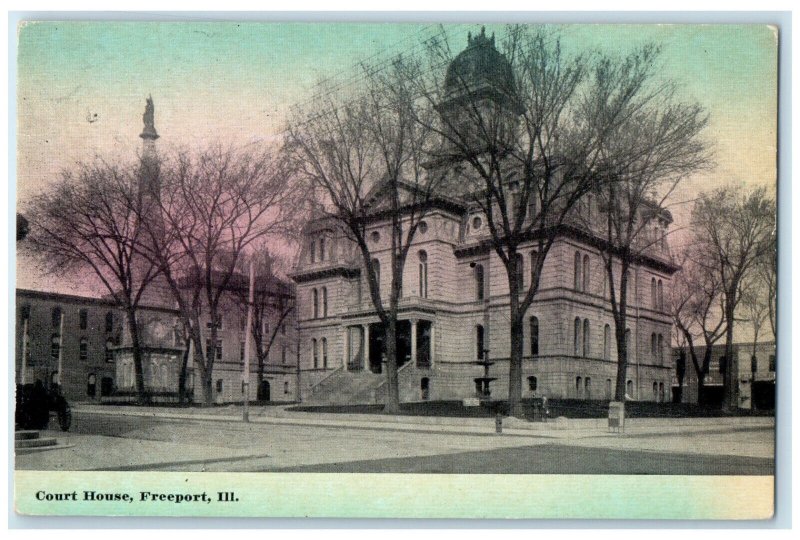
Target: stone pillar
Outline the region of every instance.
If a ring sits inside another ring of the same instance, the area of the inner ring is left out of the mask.
[[[345,326],[343,328],[343,344],[342,363],[342,367],[344,371],[348,371],[348,365],[350,353],[349,338],[349,327]]]
[[[412,365],[416,366],[417,358],[417,328],[418,320],[414,319],[410,319],[411,327],[411,360]]]
[[[370,339],[369,330],[370,324],[364,324],[362,328],[363,328],[362,335],[364,341],[363,354],[363,367],[365,371],[369,369],[370,347]]]

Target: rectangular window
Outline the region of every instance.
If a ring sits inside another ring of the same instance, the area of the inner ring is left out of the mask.
[[[215,348],[215,360],[222,360],[222,340],[217,340],[217,344]],[[206,354],[208,354],[208,351],[211,347],[211,340],[207,338],[206,343]]]
[[[769,371],[773,372],[776,371],[776,356],[774,355],[770,355],[769,358]]]
[[[86,309],[81,309],[79,312],[79,326],[81,330],[83,330],[87,329],[88,323],[88,313]]]
[[[218,330],[222,330],[223,329],[222,318],[219,314],[216,318],[216,326]],[[209,320],[206,324],[206,328],[210,330],[212,327],[212,322]]]

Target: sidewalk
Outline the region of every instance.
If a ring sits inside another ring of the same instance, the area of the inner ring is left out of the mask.
[[[529,422],[514,418],[503,418],[503,434],[507,435],[563,439],[699,433],[738,430],[774,429],[774,417],[723,417],[719,418],[657,418],[627,419],[623,434],[610,433],[607,426],[607,419],[575,419],[557,418],[545,423]],[[250,406],[250,423],[313,426],[462,434],[495,434],[495,418],[469,418],[363,414],[300,412],[286,410],[290,406]],[[100,405],[85,403],[78,403],[71,408],[76,413],[147,417],[182,420],[228,422],[242,422],[242,407],[238,405],[209,408],[176,408]]]

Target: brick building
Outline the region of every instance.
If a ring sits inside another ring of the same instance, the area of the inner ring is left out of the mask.
[[[47,385],[58,382],[60,364],[62,390],[69,401],[129,398],[136,392],[132,349],[123,312],[110,300],[99,298],[17,289],[16,350],[16,382],[22,384],[40,380]],[[255,344],[251,350],[250,374],[250,399],[268,401],[295,401],[297,384],[296,345],[293,310],[280,319],[287,306],[293,305],[292,287],[279,279],[270,283],[270,299],[262,321],[265,339],[269,339],[280,320],[269,355],[260,367],[257,360]],[[141,306],[137,313],[141,337],[145,386],[149,391],[164,394],[177,394],[180,365],[185,347],[179,326],[178,311],[162,306]],[[218,330],[218,346],[212,378],[216,402],[242,401],[241,387],[244,364],[244,332],[246,312],[235,289],[247,285],[245,276],[235,276],[230,292],[224,296],[222,314]],[[188,388],[193,388],[195,379],[191,356],[187,372]],[[207,333],[211,326],[207,316],[201,319],[201,332]],[[23,376],[23,350],[26,358]]]
[[[739,406],[742,408],[775,409],[776,353],[775,341],[755,343],[734,343],[734,353],[738,361]],[[672,382],[673,400],[687,403],[703,403],[713,405],[721,405],[723,397],[724,371],[726,366],[725,357],[725,343],[713,345],[707,374],[704,380],[704,390],[702,399],[698,391],[698,378],[687,348],[676,347],[672,352],[675,369]],[[706,347],[696,347],[698,362],[702,364]],[[683,377],[678,376],[683,371]]]
[[[494,364],[491,368],[493,398],[507,396],[510,347],[508,314],[509,294],[505,267],[488,243],[489,233],[485,215],[471,201],[463,186],[475,185],[463,166],[431,167],[431,174],[449,174],[448,190],[432,196],[406,260],[399,306],[398,343],[399,384],[402,401],[462,399],[476,395],[475,378],[482,375],[482,368],[474,364],[485,348]],[[607,283],[598,246],[604,241],[591,227],[602,211],[589,199],[564,224],[544,263],[539,292],[526,317],[524,332],[524,396],[539,395],[562,398],[609,399],[613,396],[617,365],[613,322]],[[386,387],[383,371],[384,332],[371,302],[360,252],[333,220],[319,218],[304,229],[305,240],[292,277],[297,283],[298,320],[303,392],[312,400],[324,402],[380,402]],[[665,238],[672,219],[670,213],[653,207],[649,212],[648,248],[632,268],[629,295],[629,362],[626,393],[633,400],[668,401],[673,371],[670,350],[671,319],[664,299],[675,267]],[[505,60],[483,35],[471,39],[469,47],[453,61],[465,73],[485,73],[484,67]],[[366,239],[380,270],[390,268],[390,221],[376,216],[369,218]],[[521,280],[526,290],[531,280],[531,257],[537,244],[532,240],[520,249],[523,254]],[[378,272],[383,301],[387,302],[391,276],[387,271]],[[503,77],[507,70],[496,68],[489,75]],[[380,208],[379,198],[370,206]]]

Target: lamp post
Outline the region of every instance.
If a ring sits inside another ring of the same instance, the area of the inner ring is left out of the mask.
[[[249,393],[250,359],[250,349],[252,322],[253,318],[254,290],[255,272],[252,258],[249,267],[249,282],[248,305],[245,338],[244,361],[243,382],[242,386],[243,398],[243,422],[249,422]]]

